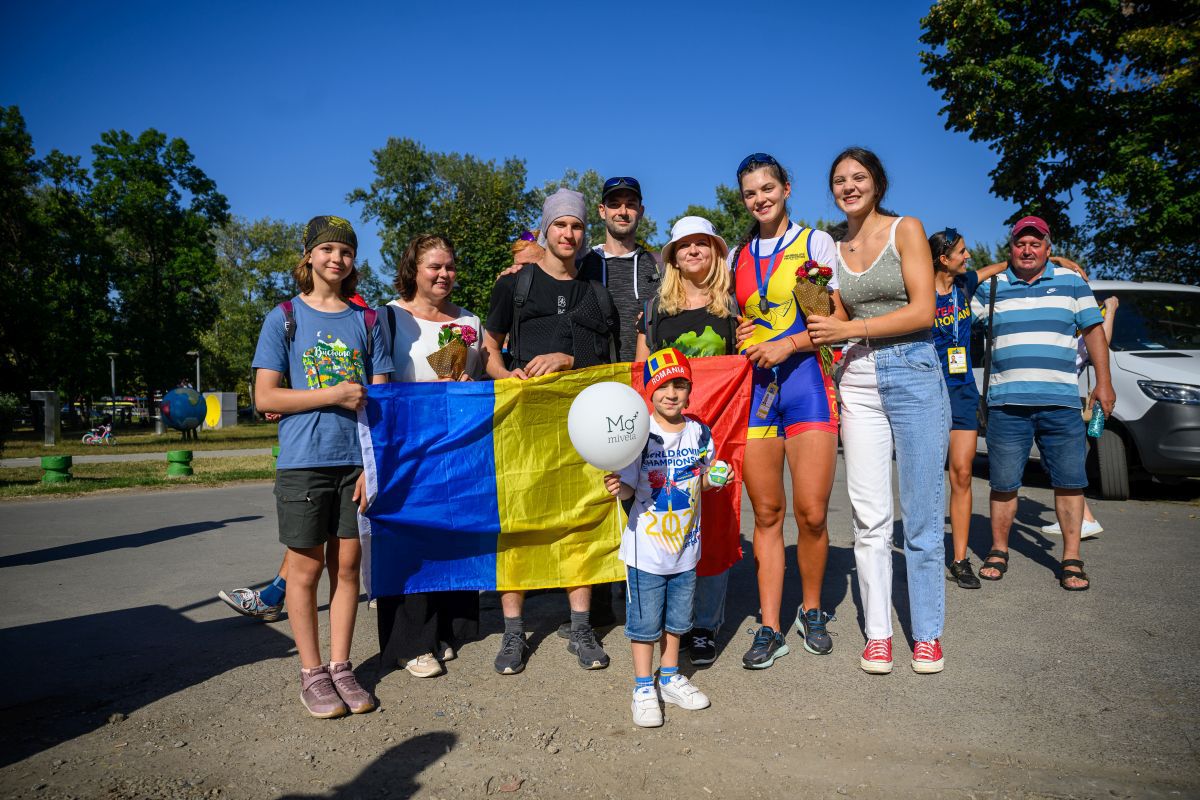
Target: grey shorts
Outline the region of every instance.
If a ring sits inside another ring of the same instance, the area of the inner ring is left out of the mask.
[[[304,469],[277,470],[274,492],[276,499],[279,539],[285,546],[295,548],[309,548],[323,545],[332,538],[358,538],[357,504],[352,500],[356,482],[363,469],[358,466],[339,466]]]

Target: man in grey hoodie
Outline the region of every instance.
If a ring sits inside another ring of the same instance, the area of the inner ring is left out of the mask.
[[[605,242],[589,251],[579,264],[579,278],[587,280],[598,280],[607,287],[613,299],[619,322],[618,357],[620,361],[633,361],[637,338],[636,321],[646,301],[653,299],[659,289],[659,269],[655,254],[641,247],[636,240],[637,229],[644,212],[640,183],[633,177],[612,177],[605,182],[598,212],[607,229]]]

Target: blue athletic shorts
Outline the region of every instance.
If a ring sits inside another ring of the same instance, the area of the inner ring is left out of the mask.
[[[814,352],[795,353],[773,369],[753,368],[753,389],[749,413],[747,439],[789,438],[807,430],[820,430],[836,434],[838,430],[838,410],[835,387],[831,379],[821,371],[820,360]],[[773,380],[777,382],[779,390],[764,419],[757,414],[767,389]]]
[[[973,381],[969,383],[947,385],[952,419],[951,430],[959,430],[978,431],[978,410],[980,395]]]

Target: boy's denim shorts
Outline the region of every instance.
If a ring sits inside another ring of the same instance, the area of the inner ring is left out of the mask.
[[[997,492],[1013,492],[1021,486],[1024,468],[1029,458],[1031,446],[1036,441],[1044,470],[1049,474],[1052,487],[1060,489],[1082,489],[1088,485],[1085,468],[1086,449],[1085,426],[1079,409],[1063,407],[1006,406],[991,406],[988,411],[987,438],[989,476],[990,487]]]
[[[625,636],[631,640],[638,642],[655,642],[662,638],[664,629],[671,634],[682,635],[688,633],[693,628],[694,598],[697,574],[694,569],[671,575],[658,575],[642,571],[627,565],[627,588]]]
[[[337,466],[302,469],[286,469],[276,471],[275,493],[280,543],[288,547],[302,549],[323,545],[332,538],[358,538],[357,505],[352,499],[357,481],[362,472],[362,466]]]

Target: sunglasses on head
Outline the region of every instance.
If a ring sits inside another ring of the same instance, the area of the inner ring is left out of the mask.
[[[738,166],[737,173],[739,177],[750,168],[755,165],[763,165],[778,166],[777,160],[772,156],[768,154],[759,152],[760,153],[753,153],[742,160]]]
[[[948,250],[962,237],[957,229],[952,227],[948,227],[939,233],[945,238],[942,246],[943,250]]]
[[[603,186],[603,192],[606,193],[613,189],[622,188],[627,188],[632,190],[641,195],[640,185],[637,179],[630,177],[615,177],[607,179]]]

